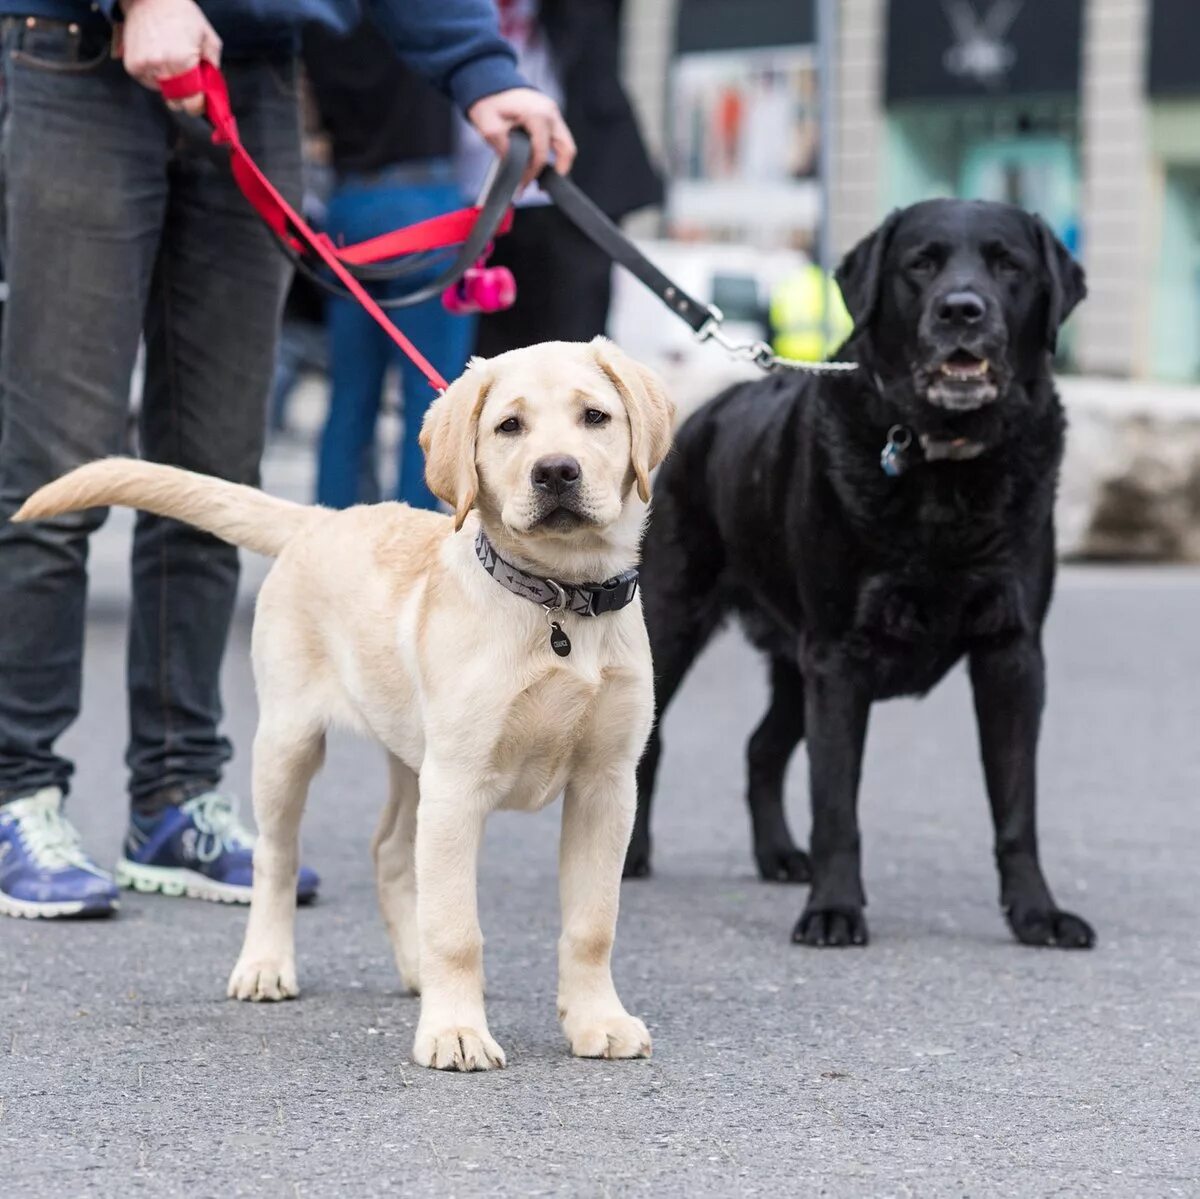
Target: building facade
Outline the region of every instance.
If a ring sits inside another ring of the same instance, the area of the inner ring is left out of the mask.
[[[1067,354],[1080,372],[1117,377],[1200,381],[1200,53],[1200,4],[1193,0],[838,0],[830,232],[839,255],[893,207],[940,194],[1009,200],[1040,212],[1087,267],[1091,296],[1072,325]],[[626,71],[649,137],[675,175],[679,167],[680,121],[704,122],[680,101],[680,74],[704,79],[696,54],[720,55],[722,37],[746,62],[756,37],[775,37],[774,54],[761,60],[768,86],[805,62],[801,53],[786,57],[783,45],[812,47],[814,24],[805,0],[626,0]],[[774,168],[795,175],[793,245],[808,249],[818,213],[805,172],[810,138],[804,78],[797,74],[789,110],[802,128],[777,130],[779,137],[800,143],[802,152]],[[755,210],[769,207],[759,158],[716,155],[719,170],[747,170],[763,202],[748,206],[745,229],[717,228],[714,234],[769,241],[780,236],[776,218],[756,226]],[[641,228],[677,235],[695,235],[669,197],[666,212]],[[718,133],[744,114],[736,99],[709,107]]]

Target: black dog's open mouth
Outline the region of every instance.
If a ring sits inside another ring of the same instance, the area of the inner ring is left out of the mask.
[[[966,411],[981,407],[997,398],[999,389],[996,373],[989,358],[961,347],[947,354],[937,365],[925,372],[926,379],[924,389],[927,400],[936,406],[953,411]]]
[[[987,358],[980,357],[964,349],[957,349],[939,367],[940,376],[955,381],[973,381],[985,378],[990,374],[990,364]]]

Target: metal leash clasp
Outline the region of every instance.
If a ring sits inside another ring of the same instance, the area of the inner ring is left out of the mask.
[[[775,357],[771,348],[765,342],[757,341],[749,343],[735,342],[725,334],[723,328],[724,314],[716,305],[712,304],[707,306],[708,318],[695,333],[696,340],[701,343],[713,341],[728,353],[732,358],[751,362],[765,370],[773,369]]]
[[[716,305],[710,304],[707,308],[708,318],[695,333],[696,340],[702,343],[710,341],[714,342],[736,360],[750,362],[766,372],[782,369],[786,369],[818,374],[847,373],[858,369],[857,363],[847,362],[807,362],[779,357],[769,345],[761,340],[752,342],[736,342],[725,335],[722,326],[724,314]]]

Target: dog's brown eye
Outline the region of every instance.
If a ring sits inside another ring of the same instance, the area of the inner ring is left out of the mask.
[[[504,433],[509,434],[518,432],[521,428],[520,419],[514,416],[506,419],[498,425],[496,431],[499,433]]]
[[[588,409],[585,413],[585,420],[588,425],[602,425],[607,423],[610,418],[608,413],[595,409]]]

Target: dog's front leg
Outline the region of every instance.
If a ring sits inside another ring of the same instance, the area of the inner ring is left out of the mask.
[[[560,886],[562,930],[559,946],[558,1013],[573,1053],[582,1057],[623,1058],[649,1057],[651,1040],[643,1021],[627,1014],[615,990],[611,972],[611,952],[615,935],[622,870],[637,803],[635,768],[632,763],[626,768],[573,780],[565,792],[560,850]]]
[[[857,808],[862,758],[870,705],[868,681],[852,668],[836,664],[806,674],[805,711],[810,771],[812,889],[806,906],[792,934],[793,941],[813,946],[866,945],[868,932],[864,915],[865,897],[861,879],[861,855]]]
[[[470,774],[443,768],[427,759],[421,771],[415,848],[421,1008],[412,1057],[418,1064],[439,1069],[482,1070],[505,1066],[505,1053],[488,1032],[483,999],[482,935],[478,920],[476,879],[478,850],[492,797],[481,795]]]
[[[971,654],[970,667],[983,763],[995,831],[995,854],[1001,881],[1001,904],[1015,937],[1024,944],[1079,948],[1091,947],[1096,935],[1084,919],[1056,907],[1040,866],[1036,830],[1036,755],[1044,697],[1044,661],[1039,640],[1026,636],[977,649]]]

